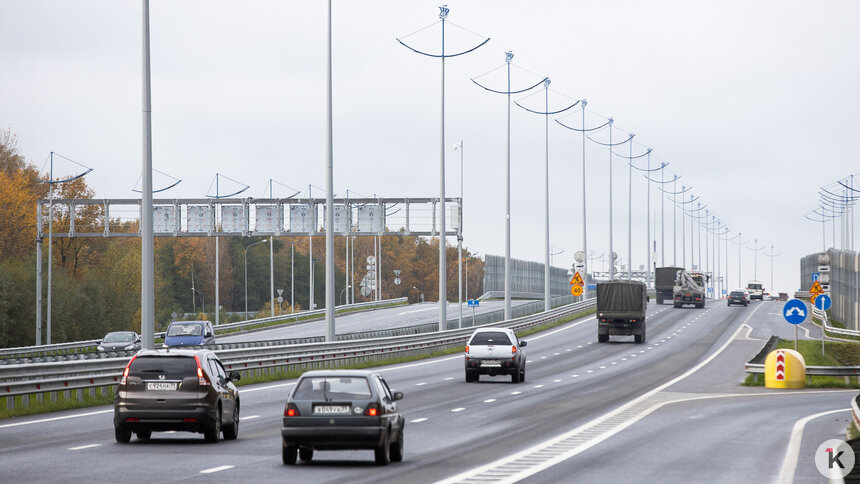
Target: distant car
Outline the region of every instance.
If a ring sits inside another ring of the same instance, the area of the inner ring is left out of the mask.
[[[97,346],[97,350],[100,352],[109,351],[136,351],[141,349],[141,338],[136,332],[130,331],[118,331],[108,333]]]
[[[240,404],[239,393],[233,382],[241,379],[238,372],[227,373],[216,354],[210,350],[174,349],[158,350],[141,350],[128,363],[118,386],[114,404],[114,416],[115,438],[118,443],[129,443],[133,431],[141,441],[149,439],[153,431],[183,431],[203,433],[207,442],[217,443],[222,433],[225,439],[234,440],[238,437]]]
[[[214,329],[210,321],[173,321],[169,326],[165,336],[164,347],[190,346],[209,345],[215,343]]]
[[[522,348],[526,346],[527,341],[520,341],[511,329],[496,327],[486,327],[475,330],[469,339],[465,347],[465,382],[478,382],[481,374],[492,376],[503,375],[510,375],[513,384],[525,382],[526,358]]]
[[[787,301],[788,299],[788,294],[783,292],[780,292],[779,295],[779,301]]]
[[[749,300],[745,296],[744,292],[738,290],[734,290],[730,292],[730,293],[727,299],[727,305],[730,306],[736,304],[746,306],[749,304]]]
[[[317,370],[304,373],[297,382],[285,405],[282,423],[282,462],[286,465],[295,465],[298,457],[305,461],[311,461],[315,450],[374,450],[375,462],[379,465],[402,461],[404,449],[404,433],[405,419],[398,411],[396,401],[403,399],[403,393],[398,391],[392,392],[382,375],[371,370]]]

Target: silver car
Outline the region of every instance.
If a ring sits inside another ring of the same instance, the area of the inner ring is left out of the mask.
[[[130,331],[115,331],[107,334],[97,346],[97,350],[100,352],[109,351],[136,351],[141,349],[141,337],[136,332]]]

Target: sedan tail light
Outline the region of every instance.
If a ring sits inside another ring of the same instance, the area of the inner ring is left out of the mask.
[[[297,407],[294,403],[290,403],[286,405],[284,412],[284,417],[295,417],[300,416],[300,414]]]
[[[375,403],[371,403],[366,409],[364,413],[365,416],[368,416],[375,417],[379,415],[379,408],[377,404]]]

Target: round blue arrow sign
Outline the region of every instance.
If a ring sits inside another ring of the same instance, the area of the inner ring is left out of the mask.
[[[820,310],[826,311],[831,308],[832,303],[832,299],[828,296],[824,294],[819,294],[815,300],[815,307]]]
[[[787,301],[783,308],[783,315],[786,321],[795,325],[803,323],[807,317],[807,308],[804,302],[798,299],[794,299]]]

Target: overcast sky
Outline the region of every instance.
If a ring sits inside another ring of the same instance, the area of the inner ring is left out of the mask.
[[[853,1],[524,1],[450,1],[445,51],[467,50],[489,36],[492,40],[474,52],[446,61],[447,196],[459,196],[460,153],[449,148],[461,138],[465,146],[464,244],[481,253],[504,255],[506,99],[475,86],[470,78],[504,91],[506,79],[503,67],[506,50],[514,51],[511,87],[518,90],[550,76],[550,110],[587,98],[586,125],[595,126],[614,116],[613,142],[635,133],[633,155],[653,147],[651,163],[669,162],[666,178],[676,174],[706,208],[746,242],[767,247],[758,253],[757,272],[752,249],[742,249],[742,283],[757,275],[770,288],[770,249],[773,245],[775,290],[794,291],[800,286],[799,258],[822,249],[822,226],[802,217],[817,206],[817,189],[860,171],[855,140],[860,127],[860,3]],[[269,178],[293,187],[325,186],[325,60],[326,2],[243,1],[151,1],[153,167],[184,181],[159,197],[196,198],[208,193],[216,171],[250,186],[247,196],[266,197]],[[98,198],[131,198],[141,170],[141,1],[86,1],[0,0],[0,124],[19,137],[23,154],[41,169],[51,150],[95,168],[86,178]],[[423,51],[439,52],[438,2],[412,1],[333,2],[334,190],[394,197],[433,197],[439,195],[440,61],[413,53],[394,40],[431,25],[404,40]],[[511,115],[512,257],[542,262],[544,257],[544,117],[513,106]],[[565,251],[554,258],[554,266],[570,267],[574,252],[582,248],[582,137],[550,119],[551,244]],[[609,252],[609,156],[605,147],[586,142],[588,249],[599,254]],[[613,162],[614,250],[627,261],[628,161],[616,158]],[[646,180],[633,173],[633,263],[636,268],[646,260]],[[682,263],[679,232],[676,261],[672,261],[672,211],[666,204],[666,260],[661,260],[659,195],[652,183],[651,219],[657,219],[658,264]],[[513,98],[535,110],[544,110],[544,94],[514,94]],[[732,246],[729,262],[730,285],[737,286],[737,246]],[[579,106],[561,115],[567,125],[582,126]],[[609,141],[606,129],[591,135],[600,142]],[[834,246],[830,224],[826,227],[827,246]],[[57,173],[75,169],[58,161]],[[156,174],[155,185],[169,183]]]

